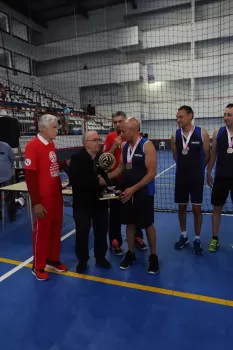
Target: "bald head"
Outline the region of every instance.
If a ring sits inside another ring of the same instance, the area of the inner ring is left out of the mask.
[[[140,125],[139,121],[135,118],[133,117],[129,117],[124,124],[122,131],[122,135],[126,141],[131,142],[132,142],[138,138],[140,133]]]
[[[131,117],[126,120],[126,124],[130,129],[135,131],[136,132],[138,131],[139,133],[140,128],[140,124],[138,120],[136,118],[132,117]]]

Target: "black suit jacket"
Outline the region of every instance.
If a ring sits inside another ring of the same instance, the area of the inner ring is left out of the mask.
[[[68,172],[73,192],[73,209],[86,209],[98,207],[105,204],[102,203],[107,201],[99,201],[98,199],[105,187],[99,185],[98,175],[95,170],[95,162],[97,162],[100,155],[99,153],[94,160],[91,157],[84,147],[79,149],[78,153],[72,156],[71,161]]]

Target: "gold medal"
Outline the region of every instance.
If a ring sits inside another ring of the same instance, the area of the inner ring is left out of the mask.
[[[132,169],[132,163],[128,163],[127,162],[126,167],[127,170]]]
[[[233,152],[233,148],[230,148],[230,146],[227,150],[228,155],[229,154],[232,154]]]

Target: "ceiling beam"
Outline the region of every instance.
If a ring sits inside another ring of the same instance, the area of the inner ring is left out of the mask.
[[[42,19],[33,12],[27,5],[27,3],[23,2],[22,3],[18,1],[4,1],[5,4],[13,9],[18,12],[29,18],[30,18],[37,24],[45,28],[47,28],[45,24]]]
[[[42,9],[37,11],[39,13],[51,12],[58,9],[64,9],[69,7],[72,5],[73,5],[76,13],[78,13],[83,16],[87,19],[89,18],[87,11],[84,7],[84,6],[80,4],[80,1],[70,0],[66,0],[66,2],[62,5],[60,5],[56,6],[56,5],[45,8]],[[48,18],[56,18],[56,14],[55,16],[49,16],[49,14],[48,13]],[[74,14],[72,13],[71,13],[67,15],[69,16],[70,14]],[[58,15],[59,17],[61,16],[59,15]]]
[[[70,8],[69,9],[67,12],[63,12],[56,14],[53,15],[51,12],[51,15],[47,13],[47,16],[42,16],[42,20],[47,22],[48,21],[54,20],[62,18],[67,17],[74,15],[74,9]],[[75,9],[75,13],[76,15],[80,15],[86,18],[87,19],[89,18],[88,13],[86,11],[82,11],[82,9],[76,8]]]

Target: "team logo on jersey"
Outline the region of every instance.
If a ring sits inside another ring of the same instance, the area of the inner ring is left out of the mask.
[[[25,163],[24,161],[25,166],[30,166],[31,164],[31,160],[27,158],[26,160],[25,158]]]
[[[56,152],[51,151],[49,154],[49,157],[52,163],[55,163],[57,161],[57,157],[55,153]]]

